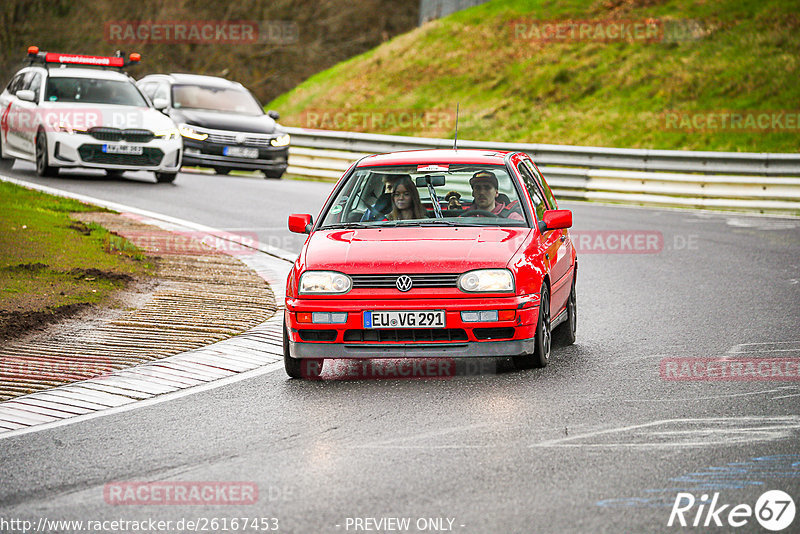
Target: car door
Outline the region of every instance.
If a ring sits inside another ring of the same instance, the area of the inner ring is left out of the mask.
[[[559,229],[546,232],[553,235],[553,240],[557,246],[555,257],[551,273],[553,290],[552,301],[557,305],[556,312],[560,311],[566,304],[572,284],[572,243],[567,229]],[[537,188],[541,193],[548,209],[558,209],[556,200],[535,164],[530,159],[524,159],[523,164],[533,179]]]
[[[559,261],[564,248],[563,235],[561,230],[549,230],[543,233],[539,233],[539,249],[544,251],[543,263],[547,266],[547,270],[550,276],[551,293],[550,298],[551,318],[562,309],[566,303],[567,292],[565,297],[564,289],[567,281],[563,279],[566,273],[563,268],[563,262]],[[553,208],[548,203],[542,189],[539,186],[532,171],[522,159],[517,165],[517,169],[534,205],[537,222],[543,220],[544,212]]]
[[[18,99],[15,97],[16,91],[21,90],[26,70],[16,74],[12,79],[5,90],[0,97],[0,133],[3,137],[2,139],[4,147],[8,148],[15,149],[19,143],[17,142],[19,121],[17,120],[15,104]]]
[[[25,77],[23,84],[23,89],[33,91],[34,95],[34,102],[23,101],[19,99],[20,113],[24,113],[26,127],[21,129],[19,133],[20,150],[31,155],[35,154],[35,140],[41,120],[39,113],[39,106],[40,96],[42,89],[42,77],[41,73],[34,71],[30,71]]]

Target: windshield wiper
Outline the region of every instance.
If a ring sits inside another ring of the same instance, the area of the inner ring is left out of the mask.
[[[341,223],[329,224],[321,227],[322,230],[331,229],[358,228],[373,228],[380,227],[380,225],[360,223],[361,222],[351,222],[347,223]]]

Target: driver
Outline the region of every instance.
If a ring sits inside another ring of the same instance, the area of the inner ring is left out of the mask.
[[[486,170],[482,170],[475,173],[472,177],[469,182],[472,189],[474,201],[471,207],[465,214],[475,210],[488,211],[498,217],[502,217],[517,220],[524,220],[517,201],[506,204],[499,200],[498,181],[494,173]]]

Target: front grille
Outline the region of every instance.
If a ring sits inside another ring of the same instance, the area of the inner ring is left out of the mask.
[[[457,287],[457,281],[460,274],[443,273],[441,274],[409,274],[413,283],[413,288],[453,288]],[[353,288],[396,288],[396,280],[402,274],[363,274],[361,275],[350,275],[353,283]]]
[[[126,154],[111,154],[103,152],[102,145],[83,144],[78,150],[81,159],[86,162],[104,164],[129,165],[155,166],[159,165],[164,156],[163,151],[157,148],[147,147],[143,147],[143,153],[138,155]]]
[[[137,143],[146,143],[150,141],[155,137],[152,131],[141,129],[122,129],[107,127],[93,127],[88,130],[89,135],[99,140],[108,141],[120,141],[124,140],[128,142]]]
[[[477,339],[482,340],[510,339],[514,337],[514,327],[495,327],[491,328],[476,328],[472,330]]]
[[[235,134],[208,133],[207,142],[226,145],[238,145]],[[270,146],[270,138],[264,137],[247,136],[241,146],[247,146],[265,148]]]
[[[336,340],[336,330],[322,329],[324,330],[312,329],[299,329],[298,333],[302,341],[324,341],[331,342]]]
[[[467,341],[467,335],[464,329],[453,328],[449,329],[355,329],[347,330],[344,335],[344,342],[442,342]]]

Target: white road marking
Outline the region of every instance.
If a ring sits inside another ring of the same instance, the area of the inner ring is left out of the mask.
[[[693,418],[660,420],[648,423],[602,430],[535,443],[531,447],[637,448],[645,449],[718,446],[733,445],[761,441],[770,441],[795,437],[800,433],[800,416],[771,417],[745,416],[747,417]],[[606,442],[600,442],[605,437],[611,438]],[[678,427],[672,431],[671,426]]]

